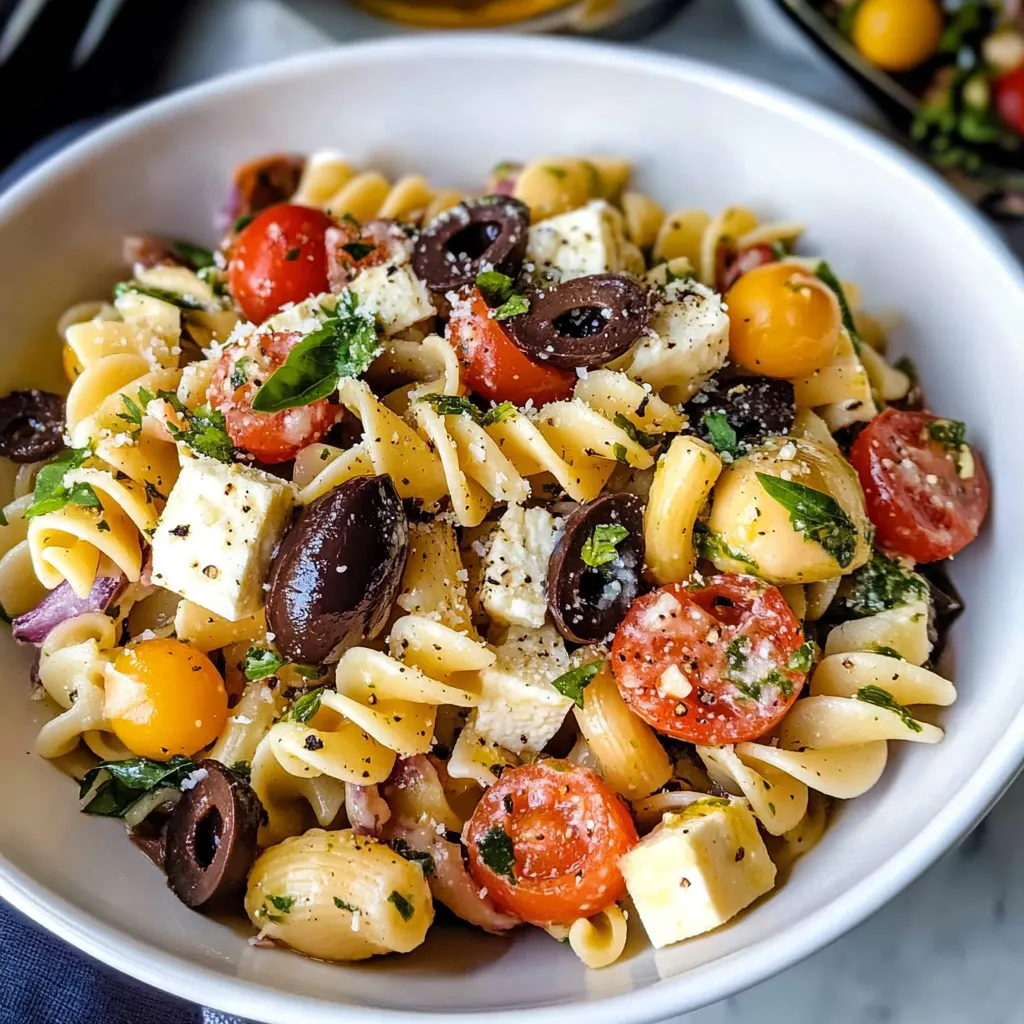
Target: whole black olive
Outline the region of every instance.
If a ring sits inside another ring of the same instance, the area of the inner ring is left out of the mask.
[[[58,395],[40,390],[12,391],[0,401],[0,455],[8,458],[17,463],[29,463],[48,458],[58,453],[64,446],[63,438],[65,409],[64,399]]]
[[[489,195],[476,200],[462,203],[445,211],[421,232],[413,250],[412,263],[415,273],[430,289],[444,292],[473,283],[477,275],[484,270],[496,270],[514,278],[521,268],[527,246],[530,211],[524,203],[509,196]]]
[[[183,794],[167,820],[164,843],[164,864],[170,888],[183,903],[195,909],[201,909],[221,903],[242,891],[257,853],[257,833],[265,812],[250,784],[215,760],[203,759],[195,766],[208,774]]]
[[[647,328],[649,317],[646,291],[639,283],[628,277],[614,274],[600,274],[576,278],[558,285],[548,286],[529,293],[530,308],[527,312],[504,321],[503,327],[516,345],[535,362],[542,362],[562,369],[595,368],[625,353]]]
[[[701,438],[708,440],[709,432],[703,418],[713,414],[724,415],[740,441],[755,445],[765,437],[788,433],[795,419],[794,387],[790,381],[755,375],[743,375],[728,378],[716,383],[713,389],[703,390],[684,407],[692,428]]]
[[[547,580],[548,607],[558,631],[569,641],[581,644],[603,641],[617,628],[639,593],[645,553],[643,526],[644,501],[635,494],[617,493],[600,497],[579,508],[570,515],[550,559]]]
[[[268,627],[275,634],[277,650],[295,662],[317,664],[338,659],[346,649],[376,635],[384,627],[399,586],[408,547],[408,522],[404,508],[390,475],[352,478],[305,507],[282,543],[271,570],[266,608]]]

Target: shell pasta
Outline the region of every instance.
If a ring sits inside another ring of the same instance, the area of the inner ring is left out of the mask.
[[[496,938],[540,928],[592,970],[626,959],[643,935],[656,947],[699,939],[769,894],[848,802],[868,794],[894,757],[942,757],[942,713],[957,697],[939,657],[959,601],[942,566],[982,530],[989,503],[989,478],[963,423],[928,411],[911,364],[890,359],[887,326],[895,322],[804,243],[804,224],[733,205],[711,212],[632,189],[629,161],[612,156],[551,156],[500,164],[475,194],[433,184],[416,172],[393,177],[325,149],[306,158],[275,153],[236,170],[231,225],[216,247],[140,235],[125,240],[126,272],[111,294],[72,305],[55,326],[68,392],[14,391],[1,399],[0,608],[17,641],[36,647],[35,696],[47,713],[36,751],[77,777],[82,813],[121,819],[152,852],[173,894],[192,911],[245,915],[255,942],[334,962],[412,951],[429,939],[437,905]]]

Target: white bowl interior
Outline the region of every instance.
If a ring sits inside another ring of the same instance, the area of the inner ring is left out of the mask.
[[[113,822],[79,815],[73,785],[31,752],[41,708],[28,700],[28,655],[3,635],[4,678],[0,706],[0,893],[80,945],[157,985],[259,1019],[281,1021],[350,1019],[331,1005],[349,1006],[352,1019],[381,1019],[379,1011],[488,1013],[538,1008],[536,1019],[555,1020],[570,1002],[621,997],[586,1008],[593,1021],[649,1020],[699,1005],[755,981],[835,937],[907,882],[981,813],[1020,761],[1023,688],[1017,660],[1007,656],[1008,625],[1023,613],[1021,551],[1015,527],[1024,517],[1019,465],[1019,381],[1023,378],[1021,277],[1005,251],[927,172],[825,114],[710,69],[567,43],[435,37],[348,50],[292,62],[174,98],[85,143],[0,202],[1,386],[37,386],[60,377],[54,319],[69,302],[104,294],[118,273],[120,237],[136,231],[211,241],[232,165],[267,151],[338,147],[358,163],[394,173],[417,168],[439,183],[478,187],[499,158],[581,152],[622,153],[636,162],[639,185],[671,208],[748,204],[764,215],[806,220],[805,250],[826,255],[843,278],[859,283],[870,307],[907,315],[895,347],[915,357],[933,408],[966,421],[994,477],[994,509],[987,532],[953,568],[968,609],[955,631],[954,658],[960,700],[941,717],[949,732],[942,747],[896,747],[884,780],[871,794],[848,805],[817,848],[798,864],[789,883],[727,928],[654,954],[638,939],[630,957],[601,972],[586,972],[565,949],[539,932],[507,942],[462,930],[435,935],[414,955],[342,968],[248,946],[245,934],[185,910]]]

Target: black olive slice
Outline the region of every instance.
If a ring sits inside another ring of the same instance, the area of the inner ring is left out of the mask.
[[[192,788],[184,792],[166,822],[164,864],[170,888],[181,901],[195,910],[219,904],[242,891],[257,853],[257,834],[264,812],[258,797],[248,783],[215,760],[203,759],[195,766],[208,774]]]
[[[64,399],[60,395],[38,390],[12,391],[0,401],[0,456],[6,457],[17,463],[28,463],[41,460],[57,454],[64,446],[63,438],[65,409]]]
[[[740,441],[756,444],[766,437],[788,433],[795,419],[794,387],[790,381],[755,375],[740,375],[721,380],[711,388],[703,390],[684,407],[693,430],[706,441],[710,435],[703,417],[713,414],[724,415]]]
[[[413,250],[412,263],[415,273],[430,289],[444,292],[473,283],[477,275],[484,270],[496,270],[514,278],[520,272],[526,249],[530,216],[529,208],[522,202],[509,196],[492,195],[461,203],[441,214],[421,232]]]
[[[649,318],[646,289],[629,277],[612,274],[598,274],[573,279],[564,283],[538,289],[528,295],[530,306],[527,312],[504,321],[505,331],[522,351],[534,361],[565,369],[597,367],[625,353],[637,340],[648,326]]]
[[[299,663],[318,664],[338,659],[346,649],[378,634],[385,624],[400,583],[408,546],[408,523],[405,510],[390,475],[352,478],[305,507],[282,543],[271,570],[266,607],[268,627],[275,635],[276,648],[286,657]]]
[[[640,497],[625,492],[601,496],[579,508],[569,516],[549,562],[547,582],[548,607],[556,627],[563,637],[574,643],[583,644],[603,641],[618,627],[640,591],[645,551],[643,528],[644,502]],[[614,557],[601,565],[591,566],[583,558],[584,548],[599,526],[620,526],[629,532],[614,544]]]

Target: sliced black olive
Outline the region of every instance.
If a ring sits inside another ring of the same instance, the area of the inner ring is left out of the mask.
[[[12,391],[0,401],[0,456],[6,457],[17,463],[28,463],[41,460],[55,455],[64,447],[63,438],[65,410],[64,400],[61,396],[40,390]]]
[[[384,627],[399,586],[408,546],[408,522],[404,508],[390,475],[352,478],[304,508],[282,543],[271,570],[266,610],[269,629],[275,634],[277,650],[296,663],[317,664],[336,660],[346,649],[376,635]]]
[[[215,760],[204,759],[195,766],[206,771],[206,777],[184,792],[168,818],[164,842],[164,864],[170,887],[182,902],[196,910],[218,904],[242,891],[257,853],[257,835],[264,813],[261,803],[249,784]]]
[[[508,319],[502,325],[516,345],[533,360],[564,369],[597,367],[625,353],[636,341],[647,327],[649,320],[646,290],[638,283],[625,275],[599,274],[576,278],[561,284],[538,289],[528,295],[530,306],[528,312]]]
[[[728,377],[715,384],[712,390],[703,390],[685,406],[691,427],[701,438],[708,440],[709,432],[703,418],[710,414],[724,415],[740,441],[756,444],[765,437],[787,433],[792,427],[795,417],[794,387],[790,381],[755,375]]]
[[[625,492],[603,496],[579,508],[570,515],[550,559],[547,580],[548,607],[556,627],[563,637],[574,643],[584,644],[602,641],[618,627],[639,592],[645,552],[643,529],[644,501],[637,496]],[[599,526],[621,526],[629,532],[615,544],[615,558],[595,567],[583,560],[583,549]]]
[[[915,571],[924,577],[929,587],[930,603],[932,612],[929,623],[929,636],[933,644],[931,658],[932,662],[938,662],[947,644],[951,627],[964,610],[964,602],[942,563],[938,562],[918,566]]]
[[[442,213],[422,231],[414,247],[412,261],[414,272],[431,289],[443,292],[473,283],[477,275],[484,270],[496,270],[514,278],[521,268],[526,249],[530,219],[529,208],[522,202],[509,196],[490,195],[458,205]]]

